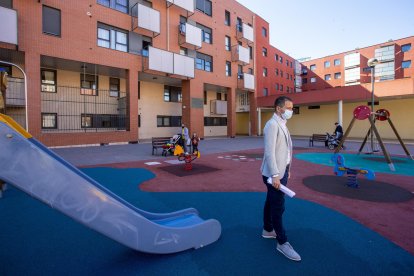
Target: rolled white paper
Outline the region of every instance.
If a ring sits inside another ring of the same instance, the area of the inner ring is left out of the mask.
[[[279,190],[286,194],[288,196],[292,198],[293,197],[297,194],[296,193],[290,189],[285,186],[286,185],[281,184]],[[274,184],[272,182],[272,177],[268,177],[267,182],[270,185]]]

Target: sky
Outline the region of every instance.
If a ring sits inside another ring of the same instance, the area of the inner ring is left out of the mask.
[[[269,23],[270,44],[296,59],[309,57],[313,59],[369,46],[414,35],[414,0],[281,0],[236,0],[260,16]]]

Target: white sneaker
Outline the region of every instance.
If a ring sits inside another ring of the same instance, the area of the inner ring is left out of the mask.
[[[293,248],[290,244],[291,243],[287,242],[281,245],[278,242],[277,245],[277,250],[282,253],[285,257],[294,261],[301,261],[301,257],[300,256]]]
[[[262,237],[268,239],[274,239],[276,238],[276,234],[274,230],[273,230],[270,232],[267,231],[263,229],[262,233]]]

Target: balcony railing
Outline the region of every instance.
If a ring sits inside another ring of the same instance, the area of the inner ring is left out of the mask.
[[[148,57],[143,57],[143,70],[146,71],[150,70],[158,72],[166,73],[170,75],[175,75],[182,76],[188,78],[194,78],[194,69],[195,65],[194,58],[159,49],[152,47],[148,47]]]
[[[10,9],[3,7],[0,6],[1,29],[0,34],[0,42],[12,44],[17,45],[18,43],[17,12],[16,10]]]
[[[242,63],[244,65],[249,64],[250,62],[250,56],[249,49],[244,47],[240,45],[233,45],[232,48],[231,53],[232,51],[232,61],[234,61]]]
[[[246,73],[239,73],[238,76],[237,86],[238,88],[243,90],[247,90],[252,91],[250,90],[255,90],[255,79],[254,75]]]
[[[154,37],[160,34],[160,12],[156,10],[143,5],[138,3],[137,3],[131,8],[132,28],[132,32],[136,29],[143,29],[152,32]]]
[[[8,86],[6,92],[6,107],[25,107],[25,102],[24,79],[8,77]]]
[[[193,48],[196,50],[201,48],[202,46],[202,30],[199,28],[188,23],[180,23],[178,27],[179,31],[179,44],[182,46],[188,46],[185,48]]]
[[[236,35],[238,40],[244,40],[249,44],[254,43],[254,37],[253,28],[250,26],[244,23],[242,23],[242,25],[237,24],[236,27]]]
[[[90,89],[93,93],[84,94],[86,90],[79,87],[55,86],[55,92],[45,91],[41,92],[42,132],[49,132],[69,133],[74,132],[100,132],[122,130],[126,130],[129,119],[127,112],[127,101],[128,93],[120,91],[116,91],[97,89]]]

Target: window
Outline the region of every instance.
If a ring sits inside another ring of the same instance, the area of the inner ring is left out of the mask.
[[[226,72],[226,76],[230,76],[232,75],[231,70],[231,62],[227,61],[226,62],[226,69],[225,67]]]
[[[411,48],[411,43],[403,45],[402,46],[401,48],[402,52],[406,52],[410,50]]]
[[[57,80],[56,82],[57,76],[56,70],[42,69],[41,70],[41,91],[43,92],[56,93],[57,91],[56,87],[57,85]]]
[[[303,78],[302,80],[302,84],[306,84],[307,82],[307,78]]]
[[[57,113],[43,113],[41,114],[42,118],[42,129],[57,129]]]
[[[186,48],[180,47],[180,54],[182,55],[186,55],[187,57],[188,53],[188,49]]]
[[[310,83],[316,83],[316,77],[311,77],[310,81],[312,82]]]
[[[278,76],[279,74],[279,69],[276,68],[275,71],[275,75]]]
[[[204,117],[204,126],[227,126],[227,117]]]
[[[268,89],[267,88],[263,88],[263,96],[268,96]]]
[[[289,79],[289,73],[286,73],[286,78]]]
[[[287,85],[286,90],[286,92],[289,93],[290,91],[290,89]]]
[[[316,65],[310,65],[310,69],[311,71],[315,71],[316,69]]]
[[[221,95],[222,97],[222,93],[218,92],[216,94],[216,100],[221,100],[222,99]]]
[[[243,30],[243,26],[242,19],[238,17],[237,16],[236,29],[238,32],[242,32]]]
[[[263,70],[263,77],[267,77],[267,68],[264,67]]]
[[[406,68],[410,68],[411,66],[411,60],[407,60],[409,61],[403,61],[402,64],[402,68],[405,69]]]
[[[276,91],[280,90],[279,89],[279,84],[277,83],[276,82],[275,87]]]
[[[98,95],[97,91],[98,87],[98,76],[85,74],[81,74],[81,95],[87,95],[96,96]]]
[[[13,8],[12,2],[14,1],[11,0],[1,0],[0,3],[0,7],[3,7],[11,9]]]
[[[201,12],[207,15],[212,16],[212,2],[208,0],[197,0],[196,3],[196,9]]]
[[[324,63],[324,67],[327,68],[331,67],[330,66],[330,61],[325,61]]]
[[[197,23],[196,26],[202,30],[202,41],[207,43],[212,44],[212,29],[205,26]]]
[[[124,13],[128,13],[128,7],[129,5],[128,0],[97,0],[97,3],[113,9],[120,11]]]
[[[167,86],[166,84],[164,87],[164,101],[167,102],[182,102],[182,94],[181,87]]]
[[[152,39],[151,37],[143,36],[142,37],[142,49],[141,53],[143,57],[144,56],[148,57],[149,55],[149,48],[152,44]]]
[[[181,116],[169,116],[157,115],[157,127],[177,127],[181,126]]]
[[[61,11],[57,9],[42,5],[42,29],[44,34],[52,35],[61,37]]]
[[[267,29],[263,27],[262,28],[262,35],[263,37],[267,37]]]
[[[334,74],[334,78],[337,79],[341,79],[341,74],[342,73],[338,72]]]
[[[327,81],[331,80],[331,74],[326,74],[324,77],[325,80]]]
[[[265,57],[267,57],[267,50],[264,46],[262,49],[262,55]]]
[[[290,68],[293,68],[293,64],[294,63],[290,62]]]
[[[111,78],[109,79],[110,83],[110,89],[109,96],[112,97],[119,97],[120,85],[120,79],[118,78]]]
[[[286,60],[286,66],[289,66],[289,60]]]
[[[225,25],[229,26],[231,25],[231,21],[230,12],[226,10],[225,13]]]
[[[249,58],[252,59],[253,59],[253,48],[250,46],[248,46],[249,50]]]
[[[300,108],[298,105],[297,107],[293,107],[293,114],[300,114]]]
[[[254,75],[253,74],[253,69],[252,68],[248,68],[248,74]]]
[[[284,74],[282,70],[280,70],[280,75],[283,79]]]
[[[196,55],[196,69],[202,70],[210,72],[214,71],[213,70],[213,59],[211,56],[197,52]]]
[[[334,66],[338,66],[341,65],[341,60],[339,59],[334,59]]]
[[[280,91],[283,91],[283,86],[284,85],[280,84]]]
[[[279,62],[282,63],[283,63],[283,57],[281,55],[279,58]]]
[[[207,91],[204,91],[203,95],[204,99],[204,105],[207,105]]]
[[[232,50],[231,49],[231,38],[229,36],[225,36],[225,49],[228,51]]]
[[[279,59],[279,58],[278,54],[275,54],[275,61],[278,61]]]
[[[98,23],[98,46],[106,48],[114,49],[120,51],[127,52],[128,48],[128,32],[111,26],[102,24],[103,23]]]
[[[93,115],[91,114],[81,114],[81,128],[92,128],[93,120]]]

